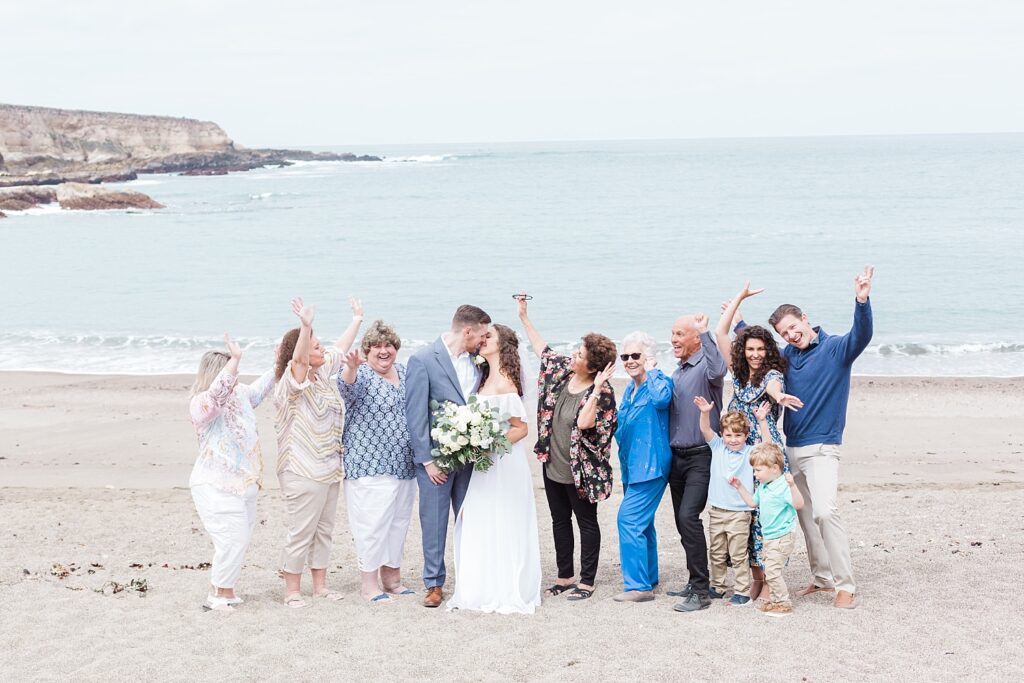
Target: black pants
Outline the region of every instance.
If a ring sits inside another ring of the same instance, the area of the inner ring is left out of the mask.
[[[559,578],[566,579],[574,577],[574,535],[572,527],[572,515],[575,514],[580,533],[581,557],[580,583],[587,585],[594,585],[599,559],[601,540],[601,535],[597,517],[597,504],[580,497],[575,485],[558,483],[549,479],[544,466],[543,471],[544,487],[552,519],[552,527]]]
[[[707,444],[684,449],[672,448],[673,457],[669,483],[677,527],[685,553],[690,583],[694,590],[707,592],[709,585],[709,576],[706,541],[700,516],[706,504],[710,479],[711,449]]]

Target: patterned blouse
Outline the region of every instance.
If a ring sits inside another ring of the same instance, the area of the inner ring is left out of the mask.
[[[237,384],[237,377],[225,368],[216,377],[207,390],[192,397],[190,404],[190,416],[198,437],[199,453],[190,477],[189,487],[208,484],[226,493],[242,495],[250,485],[262,486],[263,461],[257,431],[257,418],[254,410],[272,390],[275,384],[273,370],[261,375],[252,385]]]
[[[345,406],[331,377],[338,372],[343,360],[342,353],[333,347],[324,351],[325,360],[313,380],[296,381],[291,371],[291,360],[274,392],[274,401],[276,410],[275,423],[278,445],[278,474],[288,471],[318,482],[331,483],[341,480],[343,475],[341,457],[343,448],[342,439],[345,416]]]
[[[569,459],[574,481],[580,497],[594,503],[608,498],[612,491],[612,471],[610,456],[612,440],[617,424],[617,412],[614,391],[609,382],[600,386],[595,427],[582,431],[574,421],[571,434]],[[541,357],[538,408],[538,435],[535,450],[538,460],[546,463],[550,457],[551,433],[555,407],[560,393],[573,376],[570,357],[558,354],[546,346]],[[594,389],[590,387],[584,394],[577,410],[577,416]]]
[[[764,401],[770,401],[771,407],[766,417],[770,433],[770,439],[781,447],[783,443],[778,426],[778,421],[782,413],[782,407],[767,394],[767,386],[773,380],[777,380],[781,386],[781,390],[785,391],[784,375],[779,370],[769,370],[758,385],[742,385],[736,377],[732,376],[733,395],[727,410],[744,412],[751,425],[746,444],[754,445],[760,442],[760,428],[754,413],[757,407]]]
[[[405,412],[405,390],[406,370],[404,365],[396,363],[395,368],[400,382],[395,386],[365,364],[358,367],[354,384],[348,384],[338,375],[339,392],[345,402],[347,414],[344,432],[344,462],[345,478],[350,479],[379,475],[388,475],[400,479],[411,479],[415,477],[413,455]]]

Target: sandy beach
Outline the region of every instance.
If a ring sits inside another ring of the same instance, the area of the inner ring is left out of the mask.
[[[189,376],[151,377],[0,373],[0,641],[0,668],[4,680],[379,680],[695,680],[699,681],[998,680],[1017,678],[1024,665],[1023,634],[1014,578],[1024,562],[1024,379],[856,378],[851,397],[841,476],[840,508],[851,539],[860,606],[851,612],[835,610],[824,595],[797,600],[792,618],[771,620],[748,608],[727,608],[721,603],[695,615],[672,612],[673,599],[661,592],[652,604],[618,604],[610,598],[621,590],[615,515],[623,494],[617,482],[614,498],[600,505],[603,545],[596,595],[579,604],[549,598],[533,617],[451,613],[421,608],[418,596],[372,607],[359,600],[357,571],[343,503],[339,508],[330,581],[347,599],[292,611],[281,605],[277,561],[283,536],[282,507],[273,473],[276,457],[269,405],[260,408],[266,475],[256,531],[238,589],[247,602],[233,614],[204,613],[200,608],[209,572],[191,568],[210,560],[212,551],[186,488],[196,444],[186,411]],[[658,513],[663,591],[681,587],[685,568],[667,494]],[[545,586],[555,577],[550,521],[534,462]],[[404,575],[409,586],[422,591],[419,525],[415,515],[406,546]],[[792,590],[809,578],[801,538],[785,575]],[[110,582],[126,584],[144,578],[148,590],[112,592]],[[75,570],[63,579],[50,572],[56,563]]]

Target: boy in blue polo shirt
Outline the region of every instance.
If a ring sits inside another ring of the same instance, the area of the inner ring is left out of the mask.
[[[752,496],[739,478],[733,476],[729,481],[747,505],[758,508],[764,542],[765,579],[769,588],[772,601],[763,603],[759,599],[757,609],[770,616],[785,616],[792,613],[792,606],[783,573],[794,545],[793,532],[797,515],[796,511],[803,507],[804,501],[792,475],[787,472],[783,478],[784,454],[775,443],[761,443],[751,450],[750,463],[753,467],[754,475],[761,484]]]

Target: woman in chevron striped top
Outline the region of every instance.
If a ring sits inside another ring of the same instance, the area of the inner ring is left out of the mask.
[[[285,604],[296,609],[309,604],[301,596],[301,576],[307,563],[312,576],[313,596],[333,600],[342,599],[342,594],[327,589],[326,578],[340,485],[343,475],[341,455],[345,413],[344,404],[331,377],[339,371],[345,354],[352,345],[362,321],[362,309],[358,301],[352,300],[353,320],[332,348],[323,348],[311,329],[316,308],[296,299],[292,301],[293,312],[300,318],[301,326],[286,333],[279,348],[276,373],[278,381],[274,394],[275,424],[279,451],[277,472],[285,504],[287,537],[282,555],[281,572],[285,582]]]

